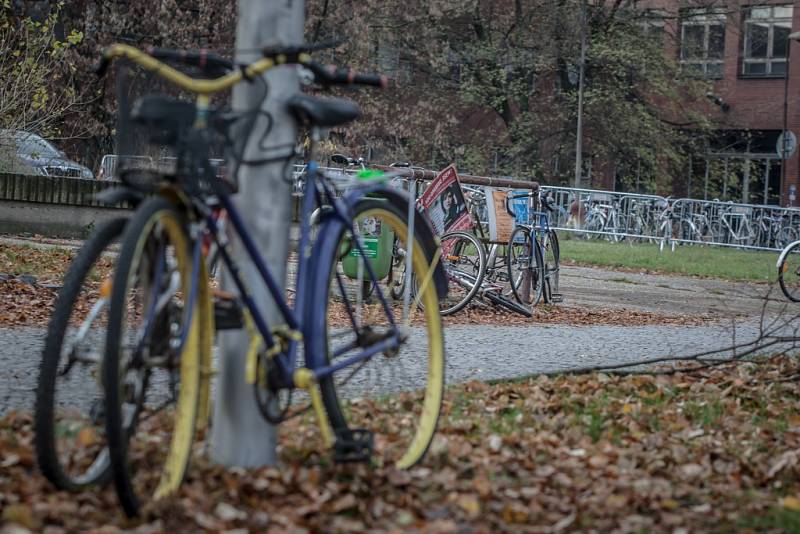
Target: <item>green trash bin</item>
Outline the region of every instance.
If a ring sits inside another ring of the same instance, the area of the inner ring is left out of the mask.
[[[363,217],[356,222],[358,231],[363,242],[364,255],[368,260],[374,271],[376,278],[380,280],[388,276],[392,263],[392,253],[394,238],[394,232],[391,227],[376,217]],[[351,279],[358,279],[358,265],[361,254],[357,247],[351,245],[342,260],[343,273]],[[365,268],[362,274],[363,278],[369,278]]]

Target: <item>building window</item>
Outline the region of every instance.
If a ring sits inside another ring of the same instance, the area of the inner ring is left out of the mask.
[[[665,23],[666,13],[660,10],[652,10],[648,9],[643,12],[639,22],[639,24],[643,34],[659,44],[659,46],[663,45],[663,41],[665,32]]]
[[[717,12],[710,12],[706,10],[690,10],[683,15],[681,25],[681,36],[680,61],[684,71],[712,78],[722,78],[723,71],[725,40],[725,14]]]
[[[785,76],[786,72],[788,44],[788,37],[791,32],[791,24],[793,13],[793,6],[764,6],[760,7],[750,7],[745,10],[745,26],[743,74],[750,76]]]

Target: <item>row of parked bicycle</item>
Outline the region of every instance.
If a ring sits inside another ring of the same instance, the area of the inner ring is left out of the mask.
[[[443,316],[459,313],[469,305],[501,307],[527,317],[532,317],[532,308],[541,303],[555,303],[563,301],[559,291],[559,244],[557,232],[550,224],[550,218],[557,208],[550,197],[542,196],[538,188],[527,190],[510,190],[505,193],[504,209],[515,224],[509,238],[502,240],[490,240],[487,191],[484,187],[460,184],[470,221],[469,229],[444,232],[440,237],[442,249],[442,262],[448,281],[448,294],[440,303],[440,311]],[[331,161],[343,167],[324,169],[333,178],[339,173],[344,178],[365,167],[364,159],[335,154]],[[430,187],[432,183],[395,177],[394,186],[411,192],[419,207],[424,188]],[[389,287],[389,294],[397,298],[404,292],[405,276],[388,269],[383,279]],[[294,176],[294,194],[299,197],[304,196],[306,167],[296,166]],[[395,245],[384,253],[391,256],[393,265],[402,269],[404,251]],[[354,270],[350,269],[357,287],[364,284]],[[405,163],[393,163],[390,167],[401,168],[410,166]],[[411,288],[412,295],[418,284],[415,280]]]
[[[554,213],[553,226],[578,233],[585,238],[603,238],[611,241],[652,242],[678,242],[780,250],[800,236],[800,209],[691,199],[676,199],[646,195],[542,186],[543,193],[551,197],[558,208]]]

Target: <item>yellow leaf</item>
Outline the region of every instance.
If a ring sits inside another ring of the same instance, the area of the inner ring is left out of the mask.
[[[622,408],[622,413],[628,415],[626,414],[631,414],[633,411],[633,405],[629,403],[625,403]]]
[[[80,430],[78,434],[78,441],[81,446],[87,447],[92,445],[97,442],[97,437],[96,433],[93,428],[85,427]]]
[[[480,503],[477,497],[471,494],[463,494],[458,497],[456,503],[471,519],[479,516],[481,509]]]
[[[29,529],[33,529],[37,528],[37,524],[30,506],[23,504],[14,504],[8,506],[3,510],[1,519],[6,522],[15,523]]]
[[[794,511],[800,511],[800,498],[793,496],[789,496],[781,499],[781,506],[787,509]]]
[[[676,500],[672,499],[664,499],[661,503],[662,508],[668,510],[673,510],[679,507],[679,503]]]

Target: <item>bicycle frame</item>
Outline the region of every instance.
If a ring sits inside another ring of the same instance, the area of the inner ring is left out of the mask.
[[[207,178],[212,191],[225,211],[233,231],[240,239],[274,302],[285,324],[271,328],[255,302],[242,278],[240,270],[230,255],[216,220],[203,199],[189,199],[179,187],[165,193],[173,200],[184,204],[201,217],[191,227],[193,241],[191,283],[188,301],[192,305],[198,295],[199,278],[202,268],[204,240],[199,230],[206,227],[215,242],[246,308],[244,320],[251,322],[259,337],[251,340],[248,356],[257,355],[262,342],[268,357],[274,358],[280,372],[280,387],[302,386],[296,383],[296,356],[299,343],[310,332],[303,322],[307,309],[306,283],[309,271],[312,221],[311,216],[315,206],[326,207],[319,223],[323,225],[338,221],[355,236],[359,235],[349,214],[358,200],[371,193],[379,193],[383,198],[409,208],[409,259],[412,255],[414,222],[418,214],[413,208],[413,203],[396,191],[383,185],[357,185],[345,199],[336,198],[332,184],[323,177],[319,180],[318,165],[314,160],[308,164],[306,192],[301,209],[301,233],[294,309],[290,308],[285,299],[282,287],[275,281],[231,198],[231,192],[212,176],[197,176],[198,161],[191,161],[191,165],[178,165],[178,169],[187,168],[191,178]],[[96,71],[103,72],[112,58],[125,57],[195,95],[195,119],[189,143],[206,143],[205,132],[210,130],[211,95],[232,87],[244,79],[249,79],[289,60],[288,54],[282,53],[273,58],[265,57],[214,80],[197,80],[130,46],[117,44],[106,50]],[[391,328],[391,334],[361,352],[333,365],[326,365],[326,355],[306,352],[306,364],[317,380],[327,376],[339,369],[364,360],[377,353],[397,348],[402,340],[390,307],[378,284],[372,265],[365,260],[366,275],[373,284]],[[442,272],[437,278],[438,254],[431,253],[433,259],[426,277],[433,276],[437,292],[441,295],[445,294],[446,283]],[[296,53],[295,63],[313,67],[308,53]],[[354,244],[362,258],[367,257],[362,242],[356,238]],[[334,356],[341,356],[355,347],[343,347]],[[186,324],[190,324],[194,306],[189,306]],[[210,168],[204,160],[201,167],[207,175]],[[205,146],[196,147],[190,153],[199,154]],[[323,194],[330,202],[323,202]]]
[[[303,321],[308,303],[306,294],[310,257],[312,223],[311,214],[318,207],[331,207],[323,215],[322,225],[329,218],[337,219],[356,235],[353,221],[347,216],[348,210],[355,200],[369,193],[386,192],[386,186],[368,186],[355,188],[345,199],[336,198],[330,184],[320,178],[318,163],[310,162],[307,168],[306,192],[302,202],[300,237],[298,249],[298,266],[295,284],[295,308],[290,308],[285,299],[282,287],[275,280],[247,229],[229,194],[223,191],[220,200],[228,215],[228,219],[236,235],[240,238],[248,257],[252,261],[285,323],[285,327],[271,328],[243,281],[240,269],[229,253],[227,245],[221,237],[216,222],[208,217],[206,224],[219,248],[222,258],[264,344],[266,350],[274,359],[278,366],[283,387],[294,386],[294,373],[297,369],[297,351],[299,342],[307,332]],[[384,351],[396,348],[400,345],[400,335],[390,306],[380,287],[370,262],[364,262],[365,272],[374,287],[382,307],[393,330],[392,335],[359,353],[333,365],[326,365],[325,354],[306,354],[306,364],[318,379]],[[366,257],[362,243],[357,238],[354,243],[362,257]],[[276,337],[280,337],[289,345],[283,348]],[[341,355],[352,347],[344,347],[335,355]],[[330,200],[329,204],[323,203],[322,193]]]

